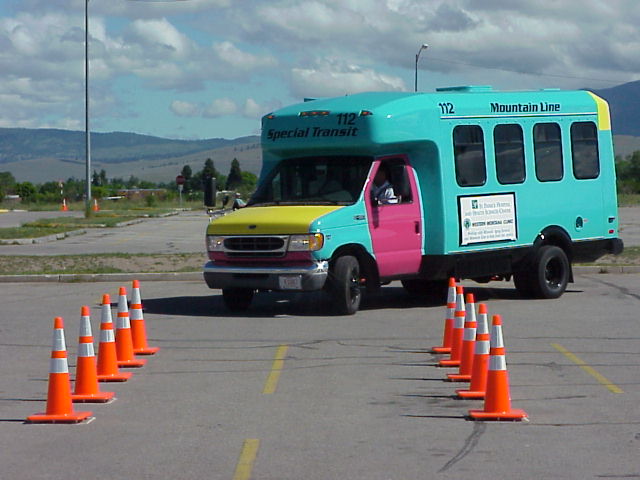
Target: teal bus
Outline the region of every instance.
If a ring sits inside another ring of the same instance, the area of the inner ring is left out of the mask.
[[[293,291],[326,290],[339,312],[350,315],[358,310],[363,293],[398,279],[410,294],[442,297],[448,277],[481,281],[512,280],[523,297],[558,298],[573,279],[571,263],[592,261],[608,253],[619,254],[624,246],[618,236],[618,217],[610,117],[607,102],[590,92],[552,90],[501,92],[485,85],[439,88],[434,93],[373,92],[309,101],[286,107],[265,116],[262,122],[263,165],[258,188],[246,207],[211,222],[207,230],[208,263],[204,266],[204,278],[210,288],[221,288],[226,305],[234,311],[248,308],[256,291]]]

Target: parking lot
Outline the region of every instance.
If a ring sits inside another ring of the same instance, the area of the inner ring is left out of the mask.
[[[640,478],[640,355],[638,327],[640,279],[637,275],[581,275],[561,299],[544,301],[519,300],[510,283],[466,284],[492,314],[502,314],[513,405],[528,412],[528,422],[472,422],[466,418],[467,410],[483,403],[451,397],[461,385],[442,381],[450,370],[434,367],[438,358],[427,351],[441,341],[444,309],[410,297],[395,283],[366,300],[363,310],[351,317],[325,315],[326,299],[318,294],[259,294],[247,315],[230,315],[224,308],[218,291],[209,291],[203,282],[147,282],[141,285],[151,344],[162,348],[127,384],[101,384],[103,390],[114,390],[119,398],[110,405],[75,405],[77,410],[92,410],[96,421],[82,425],[24,425],[23,418],[44,408],[53,315],[65,316],[70,363],[74,365],[80,305],[90,304],[95,337],[99,320],[98,302],[103,291],[115,295],[118,283],[50,284],[5,284],[0,291],[0,368],[1,478],[6,479],[85,478],[90,479],[158,478],[351,479],[498,478]]]

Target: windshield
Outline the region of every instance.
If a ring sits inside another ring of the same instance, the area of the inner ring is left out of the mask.
[[[294,158],[282,160],[270,173],[262,183],[251,199],[249,205],[270,204],[329,204],[346,205],[355,203],[359,197],[372,161],[372,157],[358,156],[323,156],[319,157]]]

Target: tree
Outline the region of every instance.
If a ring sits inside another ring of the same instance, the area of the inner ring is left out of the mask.
[[[182,169],[180,174],[183,176],[184,176],[187,181],[192,178],[192,170],[190,166],[188,165],[184,165],[184,166]]]
[[[23,202],[28,203],[34,201],[36,196],[37,191],[35,187],[32,183],[27,181],[28,182],[24,182],[16,184],[15,187],[16,194],[20,196]]]
[[[209,176],[215,178],[219,178],[220,174],[215,167],[214,164],[213,160],[209,158],[207,158],[205,162],[204,167],[202,173],[203,178],[207,178]]]
[[[243,180],[242,177],[242,172],[238,161],[235,157],[231,164],[230,170],[227,179],[225,189],[230,190],[235,189],[241,185]]]
[[[14,177],[11,172],[5,171],[7,172],[0,172],[0,200],[1,202],[5,195],[11,193],[16,182]]]

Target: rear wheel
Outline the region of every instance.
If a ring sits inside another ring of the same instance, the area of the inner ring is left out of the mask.
[[[231,312],[237,312],[246,311],[249,307],[252,301],[254,294],[254,289],[236,288],[226,288],[222,290],[224,304]]]
[[[335,309],[338,314],[349,315],[355,314],[358,310],[361,302],[362,294],[360,286],[360,266],[358,260],[352,256],[346,255],[337,258],[334,263],[330,271],[328,290],[335,301]]]
[[[548,245],[540,248],[537,253],[533,265],[531,286],[533,294],[538,298],[552,299],[560,297],[566,289],[570,275],[570,265],[567,257],[564,251],[560,247]]]

